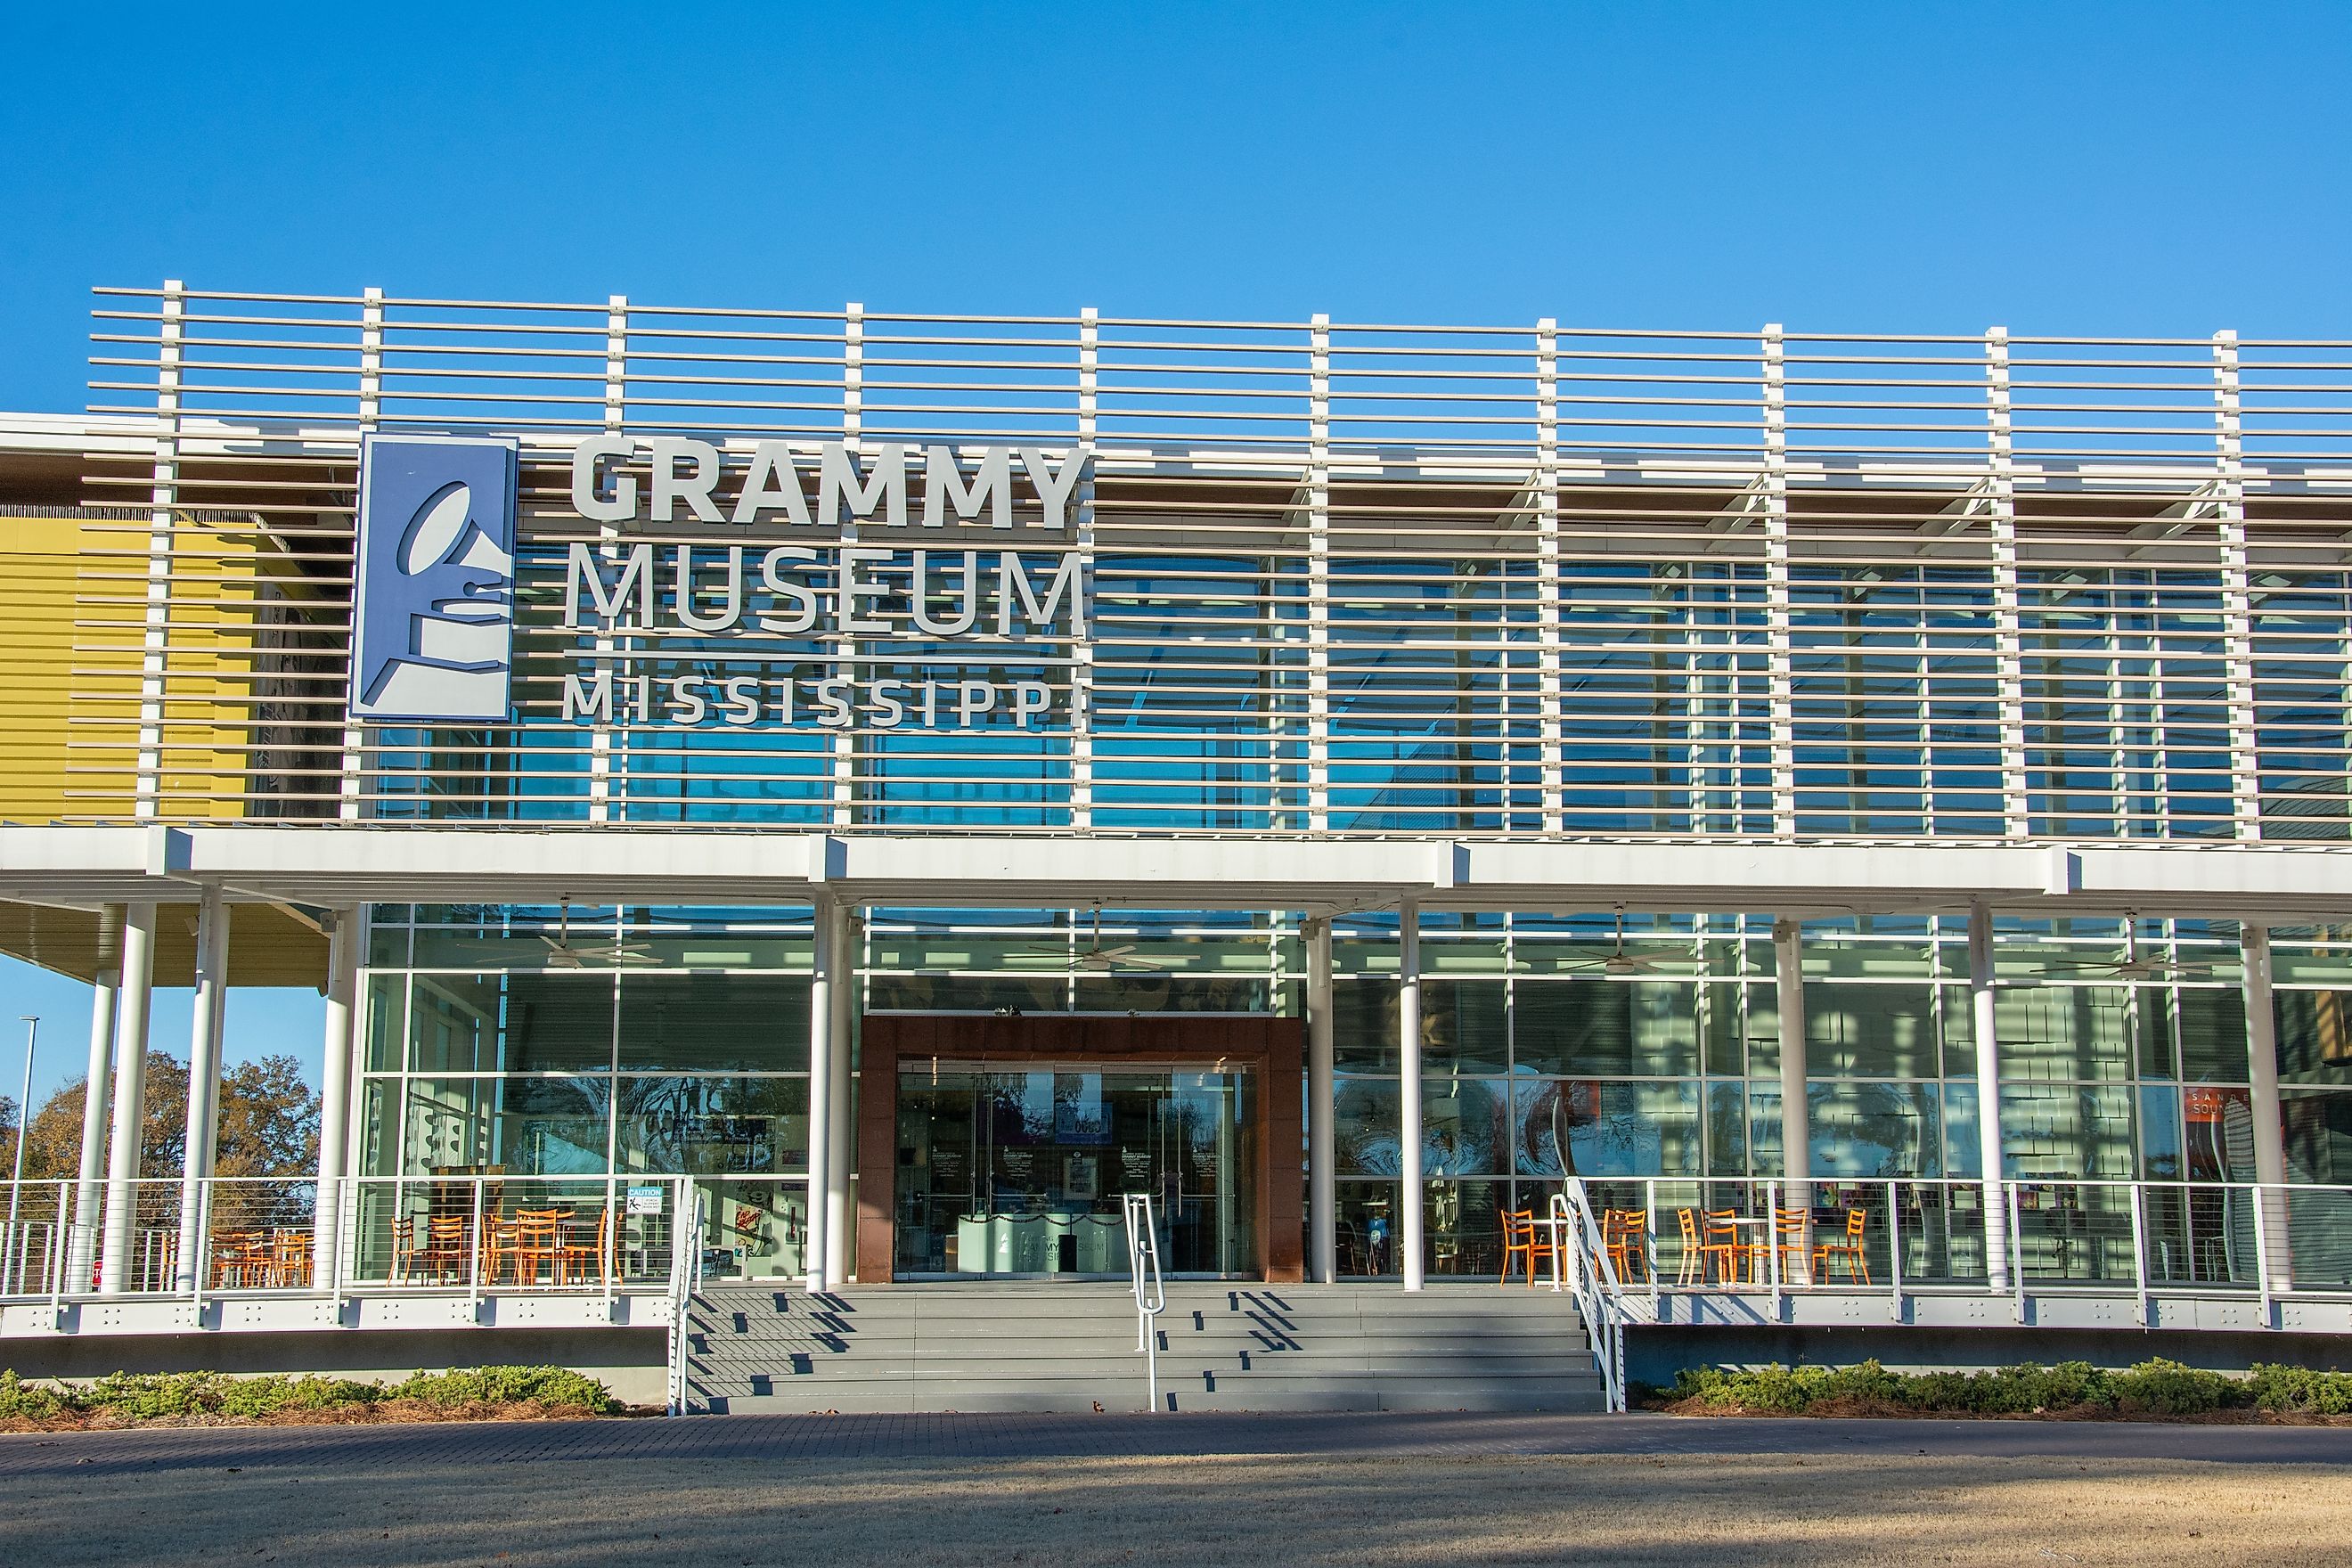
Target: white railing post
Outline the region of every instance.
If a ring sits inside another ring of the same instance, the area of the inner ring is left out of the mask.
[[[2144,1328],[2148,1327],[2151,1311],[2143,1203],[2143,1189],[2141,1182],[2134,1181],[2128,1186],[2135,1272],[2135,1287],[2137,1323]]]
[[[1328,1285],[1337,1280],[1336,1194],[1335,1034],[1331,922],[1328,916],[1317,916],[1306,921],[1303,934],[1307,950],[1308,1207],[1311,1278]]]
[[[1979,1145],[1982,1187],[1983,1242],[1989,1289],[1999,1293],[2007,1284],[2009,1228],[2002,1194],[2005,1161],[2001,1120],[1996,978],[1990,908],[1979,902],[1971,906],[1967,925],[1972,1032],[1979,1104]]]
[[[1161,1408],[1157,1395],[1155,1319],[1165,1310],[1166,1300],[1160,1265],[1155,1217],[1150,1194],[1130,1193],[1123,1195],[1123,1215],[1130,1269],[1131,1289],[1138,1317],[1138,1352],[1146,1358],[1148,1409],[1156,1414]]]
[[[1900,1221],[1900,1194],[1898,1183],[1890,1180],[1887,1184],[1887,1207],[1889,1245],[1890,1318],[1897,1323],[1905,1318],[1905,1295],[1903,1282],[1902,1234]]]
[[[1396,1230],[1402,1283],[1407,1291],[1419,1291],[1424,1287],[1423,1238],[1421,999],[1419,909],[1409,898],[1400,905],[1400,977],[1399,998],[1400,1060],[1400,1192]]]

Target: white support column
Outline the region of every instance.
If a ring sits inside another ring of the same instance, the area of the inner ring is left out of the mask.
[[[163,285],[158,345],[157,421],[153,452],[142,650],[135,815],[142,820],[159,816],[174,522],[179,471],[182,365],[184,303],[183,283],[173,279]]]
[[[1396,1242],[1404,1289],[1420,1290],[1423,1287],[1423,1235],[1421,989],[1421,963],[1418,907],[1408,899],[1400,907],[1400,1191]]]
[[[627,296],[608,295],[604,389],[603,430],[606,437],[620,437],[625,430],[628,316]],[[588,818],[594,824],[612,820],[615,731],[612,718],[596,723],[590,734]],[[601,628],[594,641],[595,668],[615,668],[619,640],[609,628]],[[612,522],[598,523],[599,551],[609,556],[621,537],[621,525]]]
[[[2031,835],[2025,724],[2010,350],[2007,329],[1995,326],[1986,335],[1990,449],[1990,512],[2003,835],[2015,840]]]
[[[1097,655],[1093,616],[1097,568],[1096,483],[1093,462],[1098,389],[1099,331],[1096,308],[1087,307],[1081,313],[1078,412],[1078,448],[1071,459],[1081,465],[1073,507],[1073,542],[1078,561],[1078,587],[1073,612],[1070,659],[1071,826],[1077,832],[1090,831],[1094,821],[1095,752],[1093,723]]]
[[[1792,632],[1792,579],[1788,487],[1786,408],[1783,328],[1775,322],[1763,330],[1762,347],[1765,460],[1763,481],[1767,553],[1767,637],[1772,823],[1775,837],[1789,837],[1796,833]]]
[[[129,1276],[136,1221],[137,1185],[143,1130],[145,1068],[152,1003],[152,952],[157,908],[152,901],[126,905],[122,943],[122,983],[115,1033],[111,1117],[100,1274],[100,1291],[110,1295],[124,1293],[133,1282]]]
[[[843,352],[843,444],[853,458],[861,451],[866,324],[863,304],[852,301],[845,306]],[[835,827],[848,827],[854,823],[858,746],[855,726],[837,730],[833,735],[830,824]],[[860,674],[857,658],[858,644],[844,634],[833,643],[834,676],[854,679]],[[857,544],[860,532],[853,506],[840,521],[838,538],[843,548]],[[840,606],[838,618],[847,619],[847,605]],[[820,523],[830,527],[833,518],[819,518]]]
[[[381,418],[383,294],[382,289],[369,286],[362,292],[357,431],[360,439],[378,427]],[[343,821],[358,821],[362,814],[365,787],[365,727],[347,716],[341,736],[341,773],[338,783],[337,816]],[[354,515],[352,540],[353,599],[358,571],[356,519]]]
[[[851,1201],[854,1139],[852,1043],[857,989],[859,918],[849,904],[835,905],[835,928],[833,947],[839,973],[829,988],[831,1013],[826,1114],[830,1123],[826,1185],[825,1278],[829,1287],[845,1284],[852,1262],[855,1219]]]
[[[2273,981],[2272,949],[2269,930],[2259,923],[2248,922],[2242,927],[2243,1001],[2247,1023],[2250,1110],[2252,1122],[2255,1180],[2263,1189],[2263,1240],[2272,1291],[2290,1289],[2293,1278],[2287,1194],[2278,1189],[2286,1181]]]
[[[1558,332],[1555,318],[1540,319],[1537,328],[1538,463],[1532,483],[1538,510],[1538,723],[1542,832],[1553,836],[1564,831],[1562,771],[1561,573]]]
[[[1330,648],[1328,620],[1330,602],[1329,398],[1329,318],[1318,312],[1310,319],[1309,456],[1307,478],[1308,509],[1307,698],[1307,816],[1309,831],[1319,835],[1329,829]]]
[[[178,1247],[173,1289],[184,1294],[196,1289],[201,1279],[205,1188],[214,1173],[219,1131],[220,1089],[231,912],[218,888],[206,887],[198,904],[194,980]]]
[[[88,1290],[97,1250],[97,1224],[105,1172],[113,1044],[121,974],[119,965],[99,971],[95,976],[78,1171],[68,1253],[69,1289]],[[110,905],[100,912],[101,928],[112,921],[120,931],[121,910]]]
[[[1304,923],[1307,965],[1308,1226],[1310,1278],[1324,1284],[1337,1281],[1334,1037],[1331,921],[1328,917],[1315,917]]]
[[[2009,1247],[2006,1201],[2002,1184],[2004,1159],[1991,910],[1984,904],[1971,906],[1967,927],[1972,1029],[1979,1104],[1979,1158],[1982,1180],[1983,1227],[1990,1289],[1999,1292],[2009,1289]]]
[[[1790,1187],[1810,1179],[1810,1133],[1807,1093],[1808,1049],[1801,963],[1801,925],[1797,920],[1777,919],[1773,926],[1777,1006],[1779,1017],[1783,1173]],[[1810,1207],[1785,1191],[1781,1202],[1786,1205]]]
[[[2239,349],[2236,331],[2224,330],[2214,337],[2217,451],[2216,500],[2222,573],[2225,658],[2230,736],[2229,763],[2234,836],[2247,841],[2262,837],[2259,716],[2255,692],[2250,555],[2244,495]]]
[[[314,1225],[314,1279],[320,1287],[330,1286],[341,1273],[340,1221],[347,1205],[343,1184],[351,1174],[350,1133],[356,1052],[356,983],[362,945],[361,910],[353,908],[332,911],[322,1037],[322,1076],[318,1184]]]
[[[832,1168],[830,1116],[834,1019],[833,990],[838,980],[839,929],[834,900],[820,897],[813,906],[813,965],[810,1005],[807,1154],[809,1176],[804,1250],[805,1286],[812,1293],[824,1289],[830,1219],[826,1191]]]

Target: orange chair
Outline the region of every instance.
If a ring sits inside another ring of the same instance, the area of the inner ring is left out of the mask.
[[[513,1218],[512,1238],[508,1254],[513,1267],[517,1284],[538,1284],[543,1265],[551,1281],[561,1283],[563,1248],[562,1222],[568,1216],[563,1211],[551,1210],[519,1210]]]
[[[568,1227],[556,1258],[556,1283],[560,1287],[568,1283],[576,1268],[586,1283],[592,1277],[598,1284],[609,1278],[612,1256],[612,1211],[609,1206],[600,1211],[593,1229],[593,1243]]]
[[[394,1218],[388,1223],[392,1252],[388,1279],[394,1283],[405,1284],[416,1255],[414,1216],[405,1215]]]
[[[259,1231],[233,1231],[217,1234],[213,1240],[214,1276],[212,1285],[215,1289],[263,1288],[269,1285],[273,1255],[267,1234]]]
[[[413,1254],[413,1262],[421,1275],[429,1275],[436,1283],[449,1283],[453,1278],[462,1278],[468,1264],[467,1219],[462,1215],[428,1216],[425,1246]]]
[[[1810,1228],[1811,1215],[1804,1208],[1775,1207],[1773,1211],[1773,1242],[1779,1256],[1781,1280],[1785,1284],[1797,1283],[1799,1279],[1795,1265],[1805,1258]]]
[[[1682,1247],[1676,1284],[1680,1288],[1688,1289],[1705,1282],[1706,1251],[1696,1215],[1692,1209],[1685,1207],[1677,1210]]]
[[[274,1234],[269,1271],[272,1284],[280,1289],[309,1289],[313,1282],[314,1268],[311,1233],[306,1230],[280,1229]]]
[[[1816,1279],[1827,1282],[1827,1261],[1834,1256],[1845,1259],[1850,1280],[1857,1279],[1865,1286],[1871,1283],[1864,1247],[1867,1216],[1864,1209],[1850,1207],[1843,1239],[1822,1239],[1812,1249],[1812,1265]]]
[[[1640,1210],[1606,1210],[1603,1215],[1603,1237],[1611,1262],[1620,1281],[1648,1279],[1650,1271],[1646,1212]]]
[[[1498,1210],[1503,1237],[1503,1273],[1497,1284],[1507,1284],[1514,1256],[1523,1259],[1528,1288],[1534,1286],[1536,1266],[1539,1260],[1547,1264],[1552,1261],[1555,1250],[1549,1230],[1538,1226],[1532,1210],[1511,1212]]]
[[[1737,1222],[1740,1216],[1733,1209],[1706,1212],[1702,1250],[1715,1268],[1717,1284],[1740,1284],[1753,1277],[1754,1268],[1765,1250],[1763,1243],[1742,1241]]]

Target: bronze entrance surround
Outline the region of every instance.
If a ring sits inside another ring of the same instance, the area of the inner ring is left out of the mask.
[[[1015,1068],[1033,1063],[1086,1061],[1115,1071],[1128,1063],[1228,1064],[1255,1073],[1257,1164],[1255,1216],[1262,1276],[1272,1283],[1303,1279],[1301,1126],[1304,1028],[1301,1019],[1257,1016],[1040,1016],[868,1014],[861,1021],[856,1275],[862,1285],[894,1279],[898,1089],[900,1062],[939,1058]]]

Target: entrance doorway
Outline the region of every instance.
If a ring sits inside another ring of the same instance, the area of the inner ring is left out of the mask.
[[[1061,1276],[1123,1277],[1127,1270],[1123,1198],[1132,1193],[1152,1196],[1163,1270],[1169,1274],[1212,1278],[1252,1277],[1256,1271],[1254,1074],[1227,1063],[1223,1071],[1156,1064],[1035,1063],[1025,1065],[901,1061],[899,1079],[896,1273],[899,1279]]]
[[[1015,1016],[871,1013],[862,1020],[859,1078],[858,1281],[1126,1277],[1122,1195],[1147,1192],[1154,1201],[1163,1272],[1197,1277],[1298,1280],[1303,1271],[1302,1025],[1267,1016]]]

